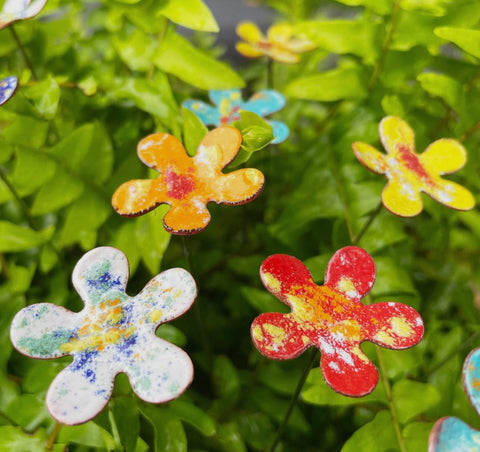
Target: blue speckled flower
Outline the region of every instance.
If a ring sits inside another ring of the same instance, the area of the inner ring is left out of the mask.
[[[5,27],[16,21],[30,18],[38,14],[44,7],[47,1],[48,0],[6,0],[0,12],[0,29]]]
[[[187,100],[182,105],[195,113],[205,125],[224,126],[240,119],[239,111],[244,110],[252,112],[262,117],[264,117],[280,110],[285,106],[285,99],[279,92],[272,90],[263,90],[253,95],[248,101],[244,101],[240,89],[234,89],[230,90],[213,90],[209,91],[209,96],[211,101],[215,106],[209,105],[201,101],[195,100]],[[271,143],[276,144],[285,141],[289,134],[289,128],[282,122],[269,119],[268,123],[272,126],[273,130],[274,139]]]
[[[18,80],[16,76],[11,76],[0,80],[0,106],[4,104],[12,97],[16,90],[18,85]]]
[[[193,377],[193,367],[189,356],[181,349],[156,336],[155,331],[159,325],[179,316],[189,309],[196,296],[196,285],[191,275],[185,270],[176,268],[165,271],[153,278],[137,296],[129,297],[125,291],[129,273],[127,257],[119,250],[109,247],[99,247],[85,254],[76,265],[72,278],[75,287],[85,304],[84,309],[76,314],[62,307],[47,303],[35,304],[22,309],[13,320],[10,333],[13,345],[23,354],[36,358],[49,359],[69,355],[73,356],[73,362],[60,373],[51,384],[46,397],[47,406],[52,416],[62,424],[73,425],[85,422],[97,415],[107,403],[112,393],[115,375],[121,372],[126,373],[136,394],[145,401],[153,403],[165,402],[179,396],[189,385]]]
[[[459,452],[476,451],[480,450],[480,432],[470,427],[469,425],[458,419],[453,417],[445,417],[438,420],[431,431],[429,439],[429,447],[428,452]],[[463,368],[463,384],[468,398],[475,409],[480,415],[480,347],[470,353],[465,360]]]

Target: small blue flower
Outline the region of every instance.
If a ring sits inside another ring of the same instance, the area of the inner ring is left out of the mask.
[[[0,80],[0,106],[4,104],[12,97],[16,90],[18,85],[18,80],[16,76],[11,76]]]
[[[248,101],[244,101],[240,89],[233,89],[229,90],[213,90],[209,91],[209,97],[215,107],[198,100],[187,100],[182,105],[196,114],[205,125],[224,126],[240,119],[239,110],[245,110],[251,112],[263,117],[278,111],[282,109],[286,103],[285,99],[279,92],[272,90],[263,90],[253,95]],[[274,140],[271,143],[277,144],[285,141],[289,134],[289,129],[283,122],[272,120],[268,121],[273,129]]]
[[[430,434],[428,452],[479,451],[480,437],[480,432],[472,428],[467,424],[460,420],[454,417],[443,417],[437,421]],[[465,360],[463,368],[463,384],[468,398],[475,409],[480,415],[480,347],[470,353]]]

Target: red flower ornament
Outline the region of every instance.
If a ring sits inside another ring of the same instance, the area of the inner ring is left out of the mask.
[[[262,263],[260,273],[263,284],[274,295],[291,308],[291,312],[287,314],[275,313],[264,313],[257,317],[252,324],[251,331],[254,344],[263,355],[269,358],[282,360],[295,358],[309,347],[314,346],[322,350],[321,369],[327,383],[336,391],[348,396],[359,397],[369,394],[375,387],[378,381],[378,371],[359,346],[365,340],[392,349],[403,349],[413,346],[421,340],[424,330],[422,318],[414,309],[401,303],[385,302],[368,305],[361,304],[361,300],[371,289],[375,280],[376,269],[372,257],[364,250],[353,245],[337,251],[328,263],[324,286],[316,286],[309,271],[301,261],[291,256],[279,254],[271,256]]]

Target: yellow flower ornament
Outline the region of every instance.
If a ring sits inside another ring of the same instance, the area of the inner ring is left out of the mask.
[[[298,54],[312,50],[317,46],[309,40],[299,37],[295,37],[295,30],[291,25],[285,24],[279,24],[271,26],[268,30],[266,37],[261,31],[255,23],[251,22],[242,22],[237,25],[236,31],[238,36],[244,40],[236,44],[236,50],[245,57],[252,58],[257,58],[265,55],[277,61],[285,63],[297,63],[301,60]]]
[[[443,179],[441,175],[453,173],[460,169],[465,165],[467,158],[466,150],[457,140],[444,138],[438,140],[429,145],[423,153],[419,154],[415,153],[415,145],[414,132],[407,123],[400,118],[392,116],[387,116],[379,123],[379,135],[386,152],[382,153],[367,143],[355,142],[352,146],[357,159],[367,168],[375,173],[385,175],[389,180],[382,193],[382,201],[385,207],[394,214],[404,217],[411,217],[421,213],[423,206],[420,193],[424,192],[443,205],[459,210],[471,210],[475,204],[475,200],[470,191],[456,183]]]

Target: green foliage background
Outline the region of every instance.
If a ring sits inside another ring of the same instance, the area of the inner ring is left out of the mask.
[[[70,360],[34,361],[13,351],[9,339],[9,323],[16,312],[27,304],[47,301],[78,311],[83,305],[70,283],[71,270],[84,252],[98,245],[112,245],[124,251],[130,260],[132,277],[128,290],[132,294],[141,289],[151,276],[166,268],[187,265],[181,238],[165,233],[161,221],[163,208],[136,219],[119,218],[109,204],[113,191],[127,179],[154,177],[135,156],[136,142],[153,131],[166,131],[183,139],[190,151],[203,132],[194,117],[178,108],[182,101],[190,97],[206,99],[208,89],[246,87],[245,95],[266,87],[268,65],[265,60],[247,61],[238,69],[222,57],[223,43],[215,43],[216,19],[201,0],[50,0],[40,16],[13,26],[33,64],[29,69],[9,28],[0,31],[0,78],[16,74],[21,80],[21,91],[0,110],[0,412],[0,451],[43,451],[49,442],[55,451],[111,450],[172,452],[191,451],[239,452],[268,450],[306,363],[307,354],[293,361],[273,362],[262,357],[251,344],[249,327],[256,314],[286,309],[261,286],[258,274],[260,263],[270,254],[287,252],[303,260],[321,284],[327,261],[336,250],[351,243],[378,205],[385,179],[370,173],[357,162],[350,147],[353,140],[378,144],[377,123],[386,115],[399,115],[415,128],[419,152],[438,137],[457,137],[470,150],[468,166],[452,177],[479,196],[480,142],[480,1],[474,0],[270,0],[264,2],[278,11],[278,20],[291,22],[319,46],[295,65],[272,65],[274,87],[287,96],[287,108],[274,116],[290,125],[291,135],[285,143],[250,154],[251,146],[243,155],[249,166],[261,169],[268,183],[259,199],[242,207],[209,206],[214,220],[205,232],[189,238],[202,321],[192,312],[158,330],[160,336],[186,349],[195,363],[195,379],[190,389],[178,400],[161,406],[147,405],[134,396],[126,378],[118,375],[113,399],[98,417],[82,426],[57,428],[43,404],[49,383]],[[424,197],[425,211],[417,217],[404,220],[382,210],[358,244],[374,256],[378,272],[372,300],[397,300],[417,308],[424,318],[427,333],[420,345],[406,351],[388,351],[365,343],[362,347],[381,370],[381,382],[371,395],[356,400],[340,396],[326,386],[316,363],[276,451],[360,452],[425,451],[433,421],[452,414],[479,428],[480,419],[468,402],[461,385],[461,368],[465,355],[480,343],[480,216],[478,209],[464,213],[449,210]],[[196,31],[187,39],[178,33],[177,24]],[[243,117],[240,127],[244,130],[258,119]]]

